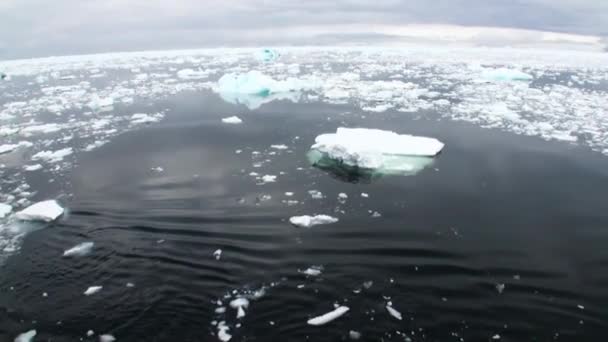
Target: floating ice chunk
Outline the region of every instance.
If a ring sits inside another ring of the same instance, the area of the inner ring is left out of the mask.
[[[215,260],[220,260],[222,252],[222,250],[220,249],[216,249],[218,250],[214,251],[213,256],[217,259]]]
[[[276,60],[280,57],[280,53],[276,50],[268,48],[265,48],[260,50],[256,51],[255,56],[257,60],[267,63],[272,62]]]
[[[19,147],[19,145],[17,144],[7,144],[3,145],[0,145],[0,154],[8,153],[11,152]]]
[[[284,192],[285,196],[290,197],[294,196],[294,193],[292,192],[285,192],[285,194]]]
[[[37,332],[36,330],[31,330],[17,336],[14,340],[14,342],[29,342],[33,341],[34,337],[36,336]]]
[[[104,335],[99,336],[99,342],[112,342],[116,341],[116,338],[112,335],[108,334],[104,334]]]
[[[101,98],[96,94],[94,94],[91,99],[87,106],[93,110],[109,109],[113,106],[114,102],[114,99],[110,97],[105,98]]]
[[[88,338],[89,337],[90,337],[94,335],[94,331],[92,330],[88,330],[86,334]]]
[[[150,115],[143,113],[136,113],[131,116],[131,122],[135,124],[155,123],[160,121],[161,117],[160,115]]]
[[[361,338],[361,333],[357,331],[351,330],[349,332],[349,338],[352,340],[357,340]]]
[[[318,215],[314,216],[304,215],[302,216],[294,216],[289,219],[290,223],[298,227],[309,228],[316,225],[329,224],[333,223],[338,222],[338,218],[332,217],[328,215]]]
[[[316,277],[322,274],[323,268],[320,266],[312,266],[307,269],[303,271],[299,271],[299,272],[308,276],[315,277]]]
[[[502,337],[498,334],[496,334],[492,336],[492,339],[495,340],[500,340],[501,338]]]
[[[39,221],[50,222],[55,220],[63,214],[64,210],[55,200],[48,200],[39,202],[32,205],[23,210],[16,213],[16,218],[21,220],[32,221]]]
[[[60,125],[52,123],[51,123],[46,124],[32,125],[21,129],[20,133],[24,136],[31,136],[35,134],[44,134],[53,133],[59,131],[64,127]]]
[[[249,301],[248,299],[243,297],[238,297],[240,298],[235,299],[230,302],[230,307],[237,310],[237,318],[241,318],[245,316],[245,309],[247,309],[249,305]]]
[[[200,70],[187,69],[183,69],[177,72],[177,74],[178,78],[183,79],[198,79],[205,78],[211,73],[207,70],[203,70],[199,69]]]
[[[20,129],[16,128],[4,127],[0,127],[0,136],[7,136],[15,134],[20,131],[18,130]]]
[[[28,165],[24,166],[24,170],[27,171],[36,171],[42,169],[42,165],[40,164],[34,164],[32,165]]]
[[[103,286],[92,286],[88,288],[87,289],[83,294],[87,296],[93,295],[93,294],[97,293],[103,289]]]
[[[277,144],[275,145],[274,145],[269,146],[273,149],[281,150],[285,150],[288,149],[288,146],[283,144]]]
[[[54,151],[42,151],[37,153],[32,156],[32,160],[43,160],[50,163],[55,163],[61,161],[65,157],[73,153],[73,149],[70,147]]]
[[[228,333],[229,329],[229,328],[224,321],[221,322],[217,325],[218,331],[217,335],[220,341],[224,342],[228,342],[232,337],[233,336]]]
[[[323,193],[317,190],[309,190],[308,192],[311,196],[312,199],[322,199],[324,198]]]
[[[12,206],[7,204],[0,203],[0,219],[5,217],[12,212]]]
[[[222,122],[228,124],[240,124],[243,122],[239,117],[235,116],[230,116],[232,117],[227,117],[222,119]]]
[[[332,160],[337,162],[336,166],[344,167],[344,165],[357,168],[358,171],[366,170],[376,170],[383,173],[398,174],[414,174],[434,161],[429,157],[437,155],[445,145],[436,139],[409,135],[401,135],[388,131],[360,128],[352,129],[340,127],[336,133],[319,135],[311,149],[319,153],[309,153],[309,159],[314,166],[332,168]]]
[[[90,253],[92,250],[94,246],[94,242],[84,242],[64,251],[63,256],[65,257],[80,256],[84,256]]]
[[[334,310],[325,314],[308,320],[307,323],[310,325],[318,326],[326,324],[340,317],[350,310],[349,309],[349,308],[345,306],[340,306]]]
[[[261,177],[262,182],[267,183],[271,183],[276,182],[277,176],[275,175],[265,175]]]
[[[295,78],[289,78],[285,80],[277,81],[255,69],[244,74],[229,73],[222,76],[218,82],[217,91],[221,93],[252,94],[250,95],[266,96],[278,93],[284,93],[298,91],[309,88],[311,85]]]
[[[498,68],[496,69],[484,69],[482,73],[482,77],[487,80],[494,81],[529,81],[533,79],[533,76],[518,70],[505,68]]]
[[[392,307],[393,306],[389,304],[385,306],[389,314],[398,320],[402,320],[402,314],[398,311]]]

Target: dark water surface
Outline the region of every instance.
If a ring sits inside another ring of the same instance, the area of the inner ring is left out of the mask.
[[[498,333],[501,341],[608,341],[608,208],[605,201],[608,187],[608,159],[585,148],[477,128],[467,124],[413,118],[402,113],[363,114],[348,106],[275,102],[254,111],[224,103],[216,96],[205,93],[180,95],[165,104],[173,109],[164,122],[119,136],[106,145],[83,156],[70,175],[69,215],[52,226],[27,235],[20,253],[6,261],[0,277],[0,341],[11,341],[17,334],[36,328],[36,341],[87,341],[86,330],[112,334],[120,341],[218,341],[213,321],[225,320],[235,341],[348,341],[350,329],[361,332],[363,341],[489,341]],[[371,180],[341,177],[310,166],[305,155],[317,134],[332,132],[339,126],[389,129],[402,133],[433,136],[447,143],[444,151],[432,166],[413,177],[387,176]],[[251,302],[245,317],[237,321],[235,309],[216,315],[216,301],[235,289],[238,293],[265,287],[265,296]],[[290,226],[289,216],[318,213],[338,216],[340,222],[304,230]],[[350,313],[327,325],[316,328],[305,323],[309,318],[332,310],[335,303],[350,306]],[[91,255],[80,258],[61,258],[63,251],[82,241],[95,241]],[[277,175],[277,182],[259,185],[249,173]],[[324,266],[320,277],[307,277],[298,271],[314,265]],[[390,316],[384,308],[388,300],[403,314],[402,322]],[[221,117],[240,115],[243,125],[222,125]],[[92,296],[81,295],[85,288],[101,284],[104,290]],[[320,190],[325,199],[313,200],[307,191]],[[288,150],[270,149],[273,144],[287,144]],[[217,249],[224,251],[219,261],[211,255]],[[339,192],[349,195],[344,204],[338,200]],[[272,195],[272,200],[260,200],[261,195]],[[497,284],[506,285],[500,294]]]

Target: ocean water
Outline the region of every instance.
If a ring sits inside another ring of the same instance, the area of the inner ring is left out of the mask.
[[[606,337],[608,268],[608,216],[604,199],[608,183],[608,159],[583,147],[480,128],[467,123],[420,119],[394,112],[368,114],[350,105],[275,101],[253,111],[227,103],[210,91],[177,95],[165,103],[173,112],[165,120],[119,136],[83,156],[63,178],[70,187],[68,214],[56,223],[26,235],[20,250],[5,261],[0,279],[0,338],[6,342],[30,328],[39,331],[36,340],[63,341],[90,340],[85,332],[110,333],[120,341],[217,341],[215,322],[225,321],[233,341],[348,341],[350,330],[358,331],[364,341],[487,341],[498,335],[501,341],[596,341]],[[436,137],[447,145],[435,162],[417,175],[367,178],[314,168],[305,157],[317,134],[331,132],[340,126],[377,128]],[[289,216],[318,213],[336,216],[340,222],[306,229],[291,226]],[[319,328],[305,324],[308,319],[333,310],[334,304],[347,305],[351,311],[337,320]],[[227,303],[237,296],[262,290],[264,294],[252,299],[241,320]],[[78,258],[62,258],[63,251],[85,240],[96,243],[90,255]],[[30,181],[40,199],[54,192],[40,174]],[[278,176],[275,183],[259,184],[249,172]],[[237,114],[243,121],[242,125],[222,125],[221,118]],[[89,297],[81,294],[91,285],[104,286],[100,292]],[[319,276],[307,276],[301,272],[315,265],[323,270]],[[397,321],[385,308],[388,301],[404,318]],[[226,313],[215,313],[218,299],[227,307]],[[309,190],[322,191],[324,199],[312,199]],[[289,147],[284,151],[269,147],[278,143]],[[212,255],[217,248],[223,250],[219,261]],[[339,192],[349,195],[345,202],[338,199]]]
[[[12,341],[21,333],[36,329],[36,341],[98,341],[100,335],[111,334],[118,341],[254,341],[346,341],[358,336],[360,341],[604,341],[608,336],[608,214],[605,198],[608,180],[608,57],[604,54],[504,49],[424,48],[395,49],[361,48],[282,49],[279,60],[263,63],[252,58],[256,51],[244,49],[158,52],[83,56],[0,62],[0,69],[11,77],[0,83],[0,147],[8,151],[0,155],[0,202],[13,205],[13,213],[39,200],[56,199],[67,209],[63,217],[49,224],[19,222],[11,216],[0,220],[0,341]],[[339,127],[366,127],[437,138],[446,144],[442,153],[423,169],[405,176],[355,172],[341,164],[314,164],[309,151],[317,135],[334,132]],[[256,69],[273,80],[262,96],[227,93],[218,88],[218,78],[227,73],[243,73]],[[297,229],[288,221],[291,216],[327,214],[340,219],[337,223]],[[498,67],[530,74],[531,81],[490,80],[484,75]],[[308,325],[307,320],[333,310],[338,305],[351,309],[343,316],[323,326]],[[95,243],[89,255],[63,258],[63,252],[82,242]],[[229,304],[241,297],[250,303],[240,311]],[[244,122],[236,125],[222,123],[223,118],[237,116]],[[91,286],[103,287],[89,297],[83,294]],[[387,305],[401,314],[401,319],[390,314]],[[263,182],[263,176],[275,176],[276,182]]]

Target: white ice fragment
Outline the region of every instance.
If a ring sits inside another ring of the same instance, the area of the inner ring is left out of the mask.
[[[134,285],[136,284],[130,282],[126,283],[126,287],[128,288],[132,288],[136,286]]]
[[[86,336],[90,337],[94,335],[94,331],[92,330],[88,330],[86,334]]]
[[[36,336],[37,332],[36,330],[31,330],[17,336],[14,340],[14,342],[29,342],[33,341],[34,337]]]
[[[218,331],[217,335],[220,341],[224,342],[228,342],[232,337],[233,336],[228,333],[229,329],[230,328],[226,325],[224,321],[221,321],[217,326]]]
[[[498,68],[496,69],[486,69],[482,71],[482,77],[487,80],[494,81],[529,81],[533,79],[533,76],[518,70],[505,68]]]
[[[500,340],[501,338],[502,337],[498,334],[494,334],[496,335],[492,336],[492,339],[495,340]]]
[[[288,149],[288,146],[287,146],[283,144],[277,144],[275,145],[271,145],[270,147],[274,149],[283,150]]]
[[[136,113],[131,116],[131,122],[135,124],[155,123],[156,122],[160,121],[161,117],[158,115],[150,115],[143,113]]]
[[[323,199],[324,196],[323,195],[320,191],[316,190],[309,190],[308,192],[314,200],[315,199]]]
[[[12,208],[13,209],[11,205],[0,203],[0,219],[6,217],[8,214],[12,212]]]
[[[99,342],[112,342],[116,341],[116,338],[112,335],[108,334],[104,334],[104,335],[99,336]]]
[[[92,109],[95,110],[103,109],[107,109],[113,106],[114,102],[113,98],[109,97],[105,98],[101,98],[96,94],[94,94],[91,99],[87,106]]]
[[[345,306],[339,306],[339,307],[332,311],[325,314],[308,320],[307,323],[310,325],[318,326],[326,324],[340,317],[350,310],[349,309],[349,308]]]
[[[13,151],[14,150],[20,146],[17,144],[3,144],[5,145],[0,145],[0,154],[8,153]]]
[[[294,193],[292,192],[285,192],[285,194],[284,192],[285,196],[290,197],[294,196]]]
[[[398,320],[402,320],[402,314],[398,311],[391,306],[393,305],[386,305],[386,308],[390,315],[397,319]]]
[[[64,213],[64,209],[54,200],[48,200],[39,202],[32,205],[23,210],[16,213],[16,218],[21,220],[32,221],[39,221],[50,222],[55,220]]]
[[[277,176],[275,175],[265,175],[261,177],[262,182],[267,183],[269,183],[276,182]]]
[[[307,215],[301,216],[294,216],[289,219],[290,223],[298,227],[309,228],[316,225],[329,224],[333,223],[338,222],[338,218],[333,217],[328,215],[317,215],[313,216]]]
[[[42,151],[37,153],[32,156],[32,160],[43,160],[50,163],[55,163],[61,161],[65,157],[73,153],[73,149],[70,147],[54,151]]]
[[[348,197],[349,196],[345,193],[339,193],[338,195],[338,199],[342,200],[346,200]]]
[[[243,121],[239,117],[235,116],[230,116],[232,117],[227,117],[222,119],[222,122],[228,124],[241,124]]]
[[[351,330],[349,332],[349,338],[352,340],[357,340],[361,338],[361,333],[357,331]]]
[[[370,197],[369,196],[369,194],[365,193],[361,193],[361,197],[366,198]]]
[[[205,78],[209,75],[210,71],[206,70],[200,70],[202,69],[197,70],[189,69],[182,69],[177,72],[177,74],[178,78],[183,79],[198,79]]]
[[[36,171],[42,169],[42,165],[40,164],[34,164],[32,165],[27,165],[22,168],[26,171]]]
[[[498,283],[500,284],[496,284],[496,288],[499,294],[502,294],[505,288],[505,284],[503,283]]]
[[[63,256],[65,257],[80,256],[84,256],[90,253],[92,250],[94,246],[94,242],[83,242],[69,249],[64,251]]]
[[[87,296],[93,295],[94,294],[102,290],[103,288],[103,286],[92,286],[88,288],[87,289],[83,294]]]
[[[215,260],[220,260],[222,252],[222,250],[220,249],[218,249],[213,252],[213,256],[217,259]]]
[[[322,272],[323,268],[319,266],[313,266],[303,271],[299,271],[299,272],[308,276],[315,277],[316,277],[322,274]]]
[[[245,309],[247,309],[249,305],[249,301],[248,299],[243,297],[238,297],[240,298],[235,299],[230,302],[230,307],[237,310],[237,318],[241,318],[245,316]]]

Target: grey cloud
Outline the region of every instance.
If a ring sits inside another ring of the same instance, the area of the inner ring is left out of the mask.
[[[311,43],[313,36],[290,40],[287,33],[307,27],[352,24],[377,24],[398,25],[415,23],[510,27],[608,36],[608,1],[584,0],[344,0],[234,0],[212,1],[186,0],[165,1],[157,0],[56,0],[51,2],[44,0],[3,0],[0,4],[0,18],[3,28],[0,32],[0,58],[6,58],[127,50],[203,47],[209,46]],[[331,33],[322,36],[331,37]]]

